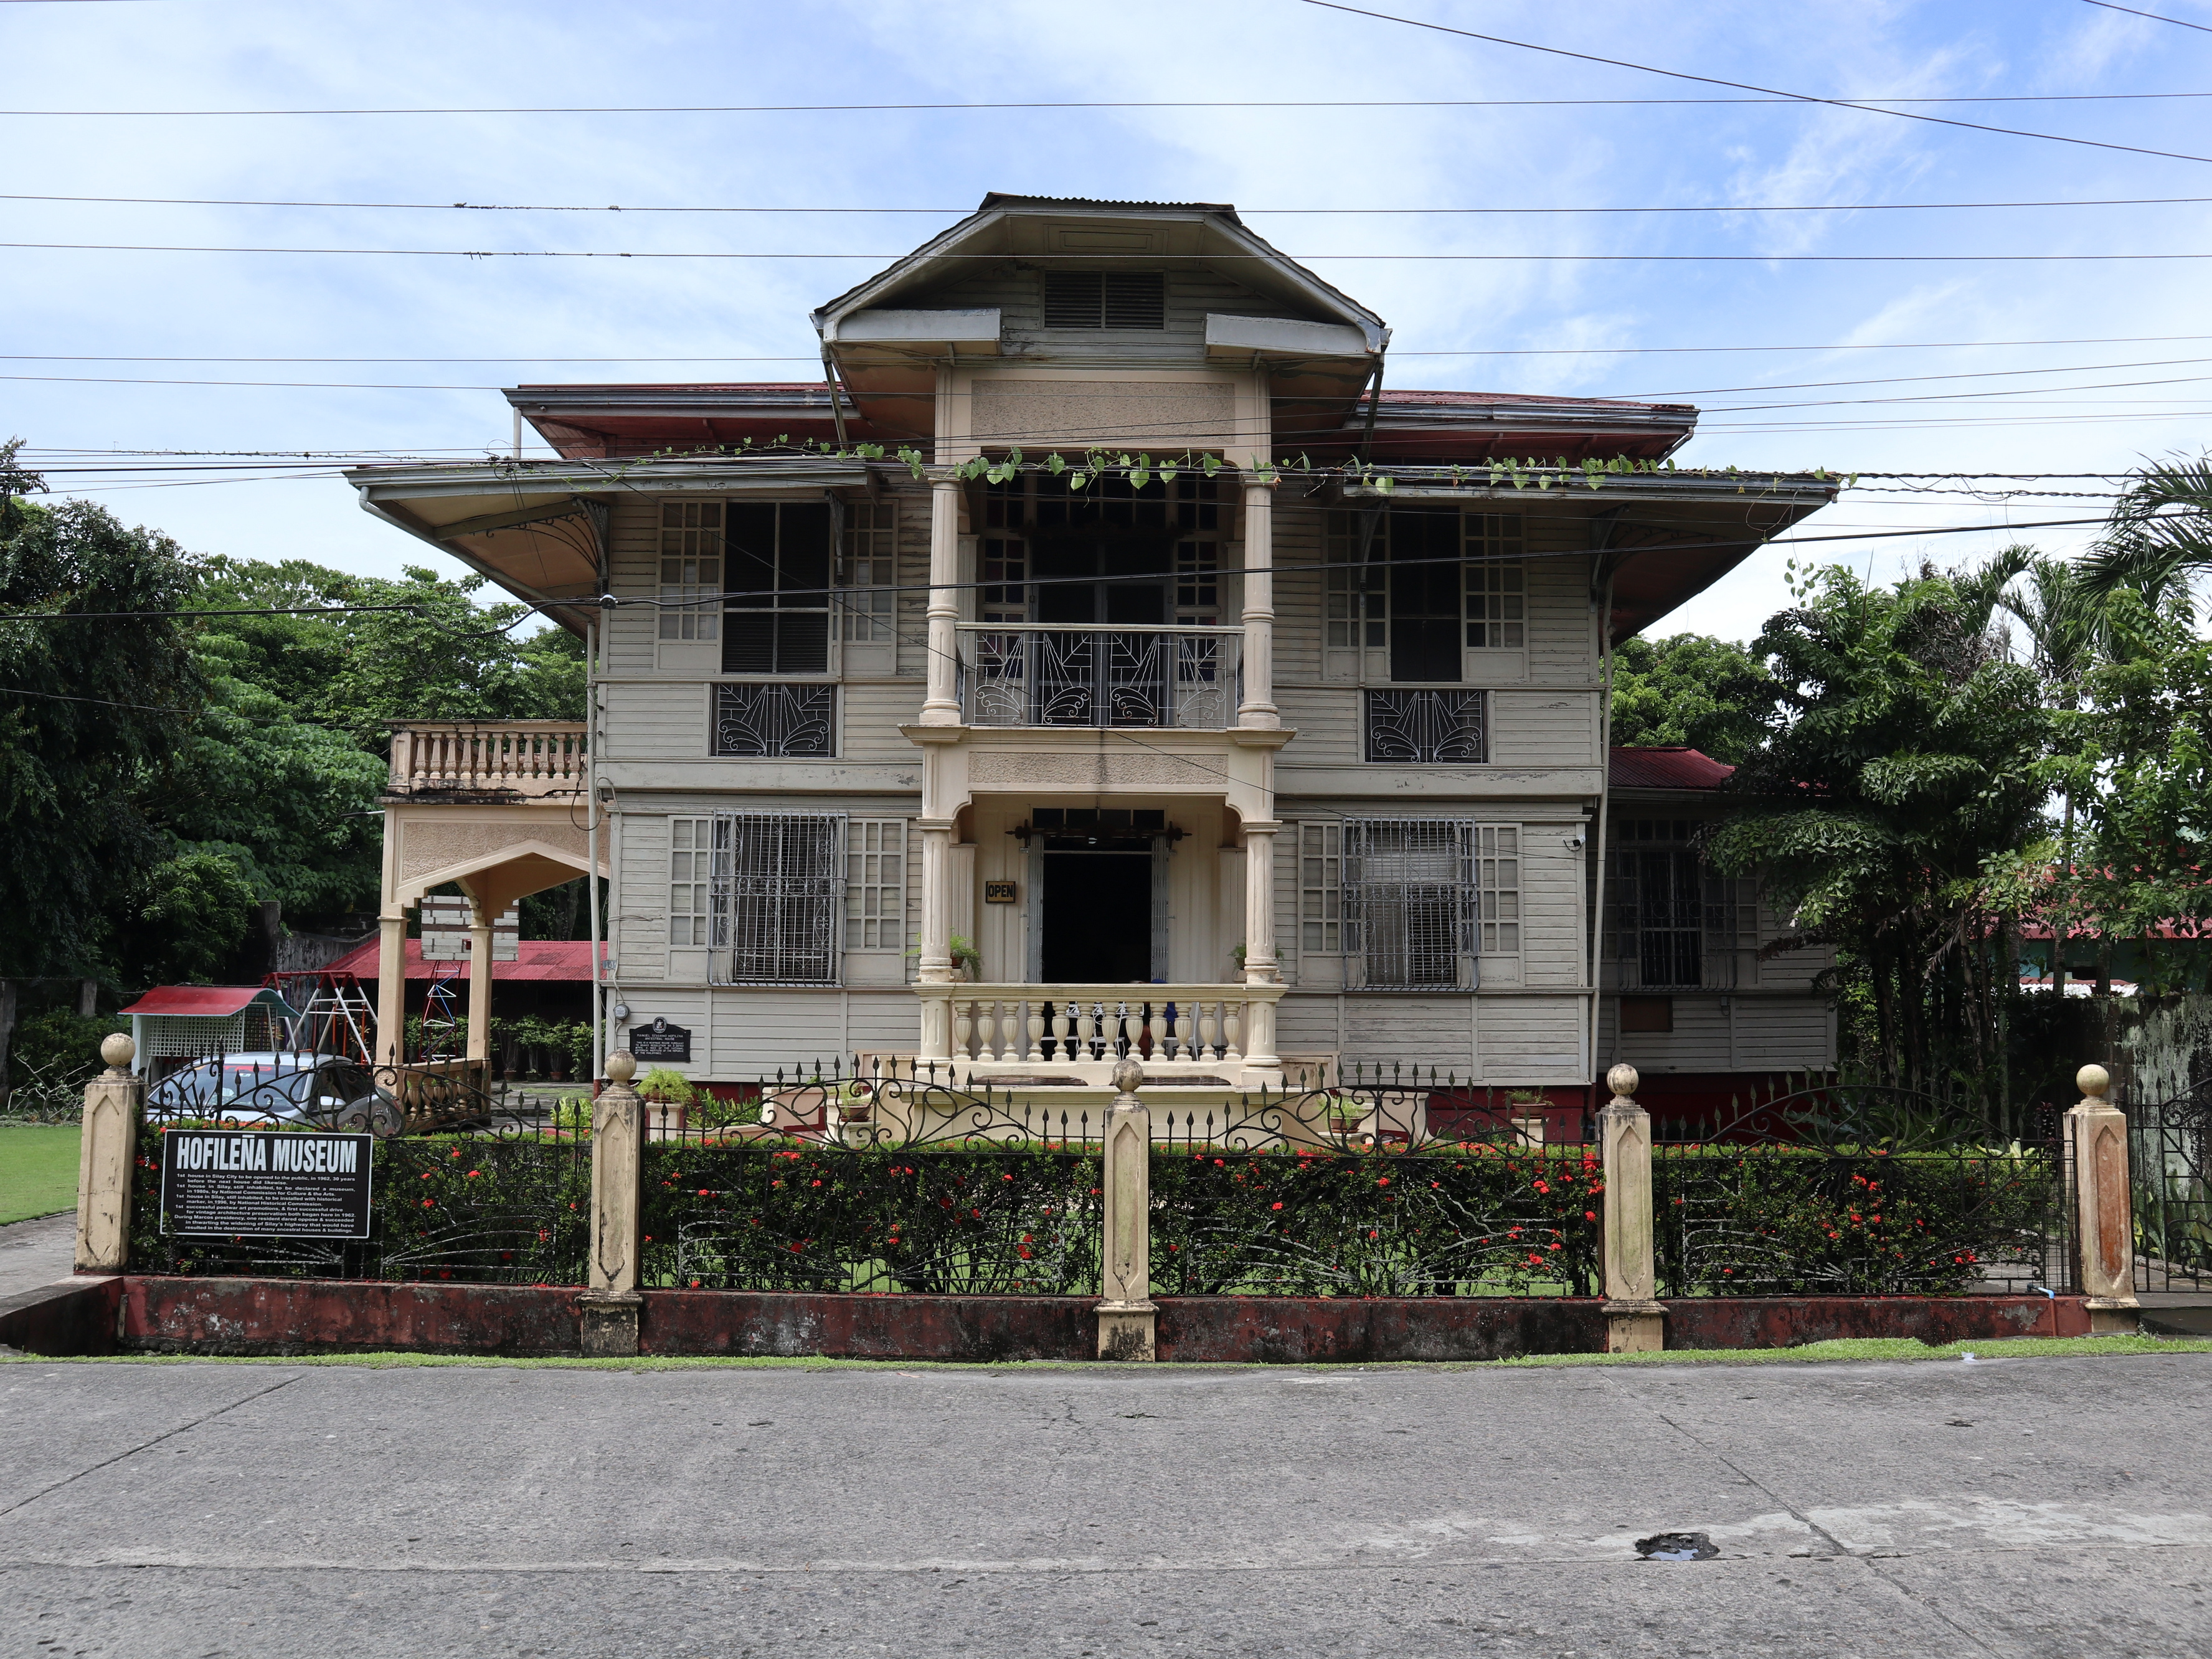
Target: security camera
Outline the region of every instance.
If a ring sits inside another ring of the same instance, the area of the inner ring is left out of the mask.
[[[1588,838],[1586,832],[1581,830],[1576,830],[1565,839],[1565,844],[1570,850],[1579,850],[1586,846]]]

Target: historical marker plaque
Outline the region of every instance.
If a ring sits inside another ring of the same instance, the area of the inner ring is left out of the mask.
[[[370,1237],[374,1137],[368,1134],[247,1131],[173,1130],[163,1136],[161,1228],[165,1233],[362,1240]]]
[[[690,1062],[692,1031],[660,1018],[634,1028],[630,1033],[629,1051],[638,1062]]]

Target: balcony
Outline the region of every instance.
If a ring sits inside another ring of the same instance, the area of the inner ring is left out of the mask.
[[[586,726],[581,722],[531,720],[498,723],[412,724],[397,727],[392,735],[388,796],[511,799],[580,796],[586,789]]]
[[[1018,628],[984,624],[960,628],[960,697],[963,723],[972,726],[1173,728],[1225,731],[1235,724],[1241,696],[1243,630],[1235,628],[1090,625]]]
[[[1274,1055],[1275,1005],[1285,993],[1281,986],[925,984],[915,988],[926,1005],[922,1050],[925,1060],[950,1060],[961,1074],[1012,1085],[1104,1086],[1117,1060],[1130,1054],[1139,1058],[1148,1083],[1281,1087],[1280,1063]]]

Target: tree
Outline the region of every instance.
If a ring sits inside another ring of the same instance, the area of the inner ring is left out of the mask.
[[[1762,716],[1766,741],[1747,756],[1728,787],[1735,813],[1710,836],[1708,855],[1725,871],[1760,874],[1777,906],[1796,920],[1796,942],[1834,945],[1855,1064],[1880,1080],[1978,1093],[1993,1109],[2002,1098],[1999,988],[1986,945],[1998,886],[2039,839],[2049,785],[2042,769],[2050,723],[2031,668],[2009,659],[1989,623],[1991,600],[1984,584],[1927,571],[1890,589],[1865,585],[1839,567],[1791,577],[1797,605],[1770,619],[1752,651],[1768,663],[1771,683]]]
[[[1729,765],[1741,762],[1764,735],[1759,713],[1768,703],[1771,690],[1765,667],[1752,651],[1735,642],[1699,635],[1682,634],[1656,641],[1632,637],[1615,652],[1612,700],[1612,742],[1623,746],[1686,744]]]

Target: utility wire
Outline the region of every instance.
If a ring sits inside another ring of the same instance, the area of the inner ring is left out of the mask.
[[[2212,33],[2212,27],[2138,9],[2131,7],[2113,3],[2113,0],[2084,0],[2084,3],[2103,9],[2168,23],[2179,27]]]
[[[1206,262],[1263,261],[1389,263],[1727,263],[1767,264],[1953,263],[2056,263],[2197,260],[2212,258],[2212,252],[2113,252],[1851,254],[1455,252],[1208,254]],[[456,258],[474,260],[501,258],[793,261],[865,260],[883,264],[904,258],[905,253],[727,251],[626,251],[251,246],[222,245],[82,244],[71,242],[6,241],[0,247],[29,250],[289,255]],[[1024,263],[1077,262],[1087,267],[1132,260],[1156,263],[1159,255],[1029,252],[1018,256]],[[1009,262],[1016,257],[1003,253],[945,253],[931,256],[942,262]]]
[[[1474,357],[1558,356],[1695,355],[1863,350],[1974,349],[2086,344],[2179,343],[2212,339],[2212,335],[2145,337],[2096,337],[2028,340],[1917,343],[1834,343],[1808,345],[1594,346],[1451,350],[1393,349],[1392,357]],[[26,354],[0,354],[0,362],[454,364],[550,363],[696,363],[819,362],[818,353],[786,356],[732,357],[265,357]],[[824,380],[793,383],[826,387]]]
[[[1648,213],[1700,214],[1966,210],[2202,204],[2212,197],[1990,202],[1677,205],[1240,208],[1239,216],[1544,216]],[[947,216],[966,216],[973,210],[951,208],[752,205],[506,204],[459,202],[346,202],[234,198],[180,198],[13,193],[0,193],[0,200],[99,204],[203,205],[277,209],[441,211],[444,212],[758,215],[770,214]],[[2122,96],[2212,97],[2212,94],[2116,94]]]
[[[1395,15],[1341,3],[1340,0],[1300,0],[1318,8],[1540,53],[1815,105],[1859,110],[1960,129],[2198,162],[2212,162],[2212,156],[2166,151],[2074,137],[2004,128],[1842,99],[1821,97],[1667,69],[1475,32],[1426,21]]]

